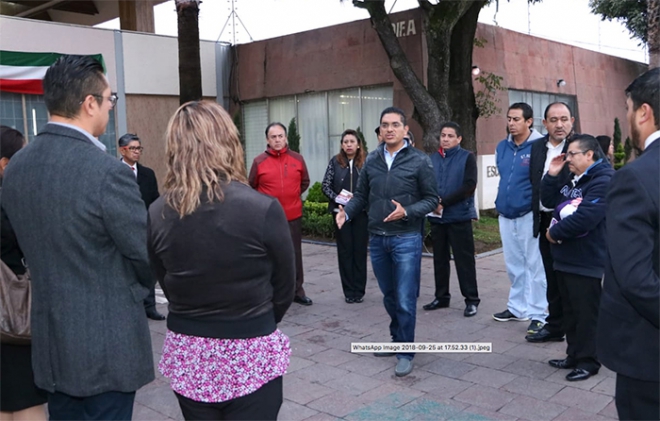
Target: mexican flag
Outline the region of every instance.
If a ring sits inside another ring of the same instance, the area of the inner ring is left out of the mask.
[[[42,81],[48,68],[63,54],[55,53],[37,53],[19,52],[0,50],[0,91],[28,94],[43,94],[43,88]],[[90,55],[97,60],[106,68],[101,54]]]

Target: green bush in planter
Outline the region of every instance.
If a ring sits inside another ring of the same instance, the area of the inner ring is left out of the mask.
[[[334,229],[333,216],[328,211],[328,207],[327,203],[321,203],[312,201],[308,199],[303,204],[303,208],[302,231],[304,235],[326,238],[330,240],[334,239]]]
[[[322,190],[322,186],[320,182],[315,182],[312,186],[308,191],[307,198],[306,196],[306,201],[320,203],[328,203],[329,199],[323,194]],[[327,210],[327,204],[326,207]]]

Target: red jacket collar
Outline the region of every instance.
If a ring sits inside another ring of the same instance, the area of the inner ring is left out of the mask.
[[[288,144],[281,149],[282,150],[276,151],[269,146],[267,146],[266,152],[271,155],[274,156],[278,156],[287,152],[288,150]]]

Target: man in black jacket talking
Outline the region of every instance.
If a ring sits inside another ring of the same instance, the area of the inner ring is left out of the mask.
[[[424,216],[438,206],[437,186],[429,157],[406,142],[404,137],[409,130],[404,112],[391,106],[381,113],[380,133],[384,140],[368,157],[361,173],[356,192],[344,210],[341,205],[336,220],[339,230],[352,215],[356,215],[368,206],[370,241],[370,252],[373,270],[384,297],[384,305],[391,319],[390,332],[393,342],[414,343],[417,296],[420,280],[421,251],[422,247],[420,226]],[[395,375],[403,377],[412,371],[414,353],[399,352]],[[396,353],[380,353],[376,356],[392,356]]]
[[[532,207],[534,216],[533,229],[534,236],[539,238],[539,246],[547,281],[547,288],[546,292],[549,313],[542,329],[528,335],[524,338],[530,342],[563,341],[564,331],[562,325],[562,302],[557,282],[557,278],[553,268],[554,263],[550,249],[550,244],[544,235],[550,224],[552,217],[553,209],[543,206],[540,200],[540,186],[542,178],[548,171],[551,162],[554,157],[566,152],[568,145],[567,138],[572,135],[574,119],[571,109],[565,102],[556,102],[548,105],[545,110],[543,123],[548,133],[545,137],[538,140],[532,144],[530,163],[530,177],[532,185]],[[560,183],[564,184],[570,177],[569,167],[565,164],[558,176]]]

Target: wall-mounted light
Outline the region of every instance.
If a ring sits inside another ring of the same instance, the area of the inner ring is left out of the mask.
[[[471,72],[473,76],[478,76],[480,73],[480,69],[477,65],[473,65],[472,68]]]
[[[564,87],[566,85],[566,81],[563,79],[558,79],[556,85],[557,83],[557,87]]]

